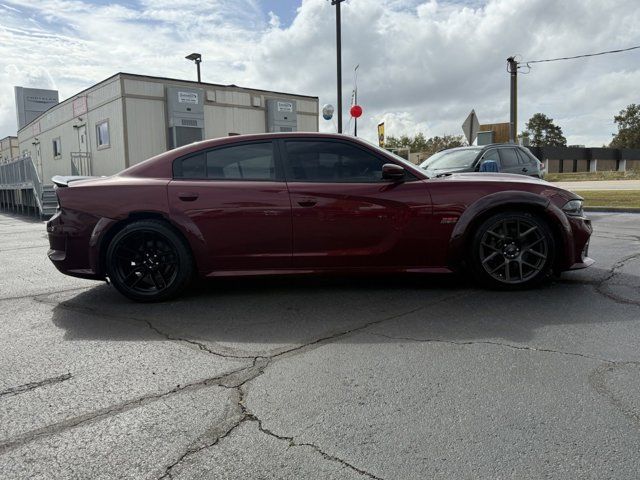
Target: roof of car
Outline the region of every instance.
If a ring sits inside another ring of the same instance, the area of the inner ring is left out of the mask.
[[[471,145],[458,147],[454,147],[447,149],[442,150],[462,150],[481,149],[485,149],[491,147],[495,148],[496,147],[517,147],[521,146],[516,144],[510,143],[493,143],[485,145]]]

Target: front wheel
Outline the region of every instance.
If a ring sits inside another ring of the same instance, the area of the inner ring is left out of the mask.
[[[178,294],[187,287],[193,273],[193,261],[185,241],[164,222],[156,220],[140,220],[129,224],[116,234],[109,244],[106,255],[106,270],[111,281],[118,291],[130,299],[141,302],[151,302],[165,300]]]
[[[555,256],[555,244],[553,235],[546,222],[535,215],[523,212],[503,212],[492,216],[480,225],[472,240],[471,265],[476,278],[484,285],[495,288],[523,288],[535,285],[547,278],[551,272]]]

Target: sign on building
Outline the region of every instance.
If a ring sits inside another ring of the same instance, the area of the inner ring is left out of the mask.
[[[84,95],[74,99],[72,104],[73,114],[74,118],[84,114],[88,111],[87,101],[87,97]]]
[[[183,103],[198,104],[198,93],[194,92],[190,92],[180,91],[178,93],[178,101],[179,103]]]

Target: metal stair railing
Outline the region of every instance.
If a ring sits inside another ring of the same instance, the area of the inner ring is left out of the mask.
[[[40,214],[44,213],[42,193],[43,193],[43,185],[31,157],[25,156],[0,165],[0,189],[5,190],[31,189],[34,193]]]

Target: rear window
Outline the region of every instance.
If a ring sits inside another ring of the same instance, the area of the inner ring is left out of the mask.
[[[200,152],[184,157],[176,159],[173,166],[174,178],[194,179],[229,180],[276,180],[275,162],[272,142],[262,142],[224,147]]]
[[[528,150],[523,148],[524,149],[519,149],[518,151],[520,155],[526,163],[536,164],[540,161]]]
[[[515,148],[504,148],[499,150],[502,166],[507,168],[519,165],[518,164],[518,159]]]

